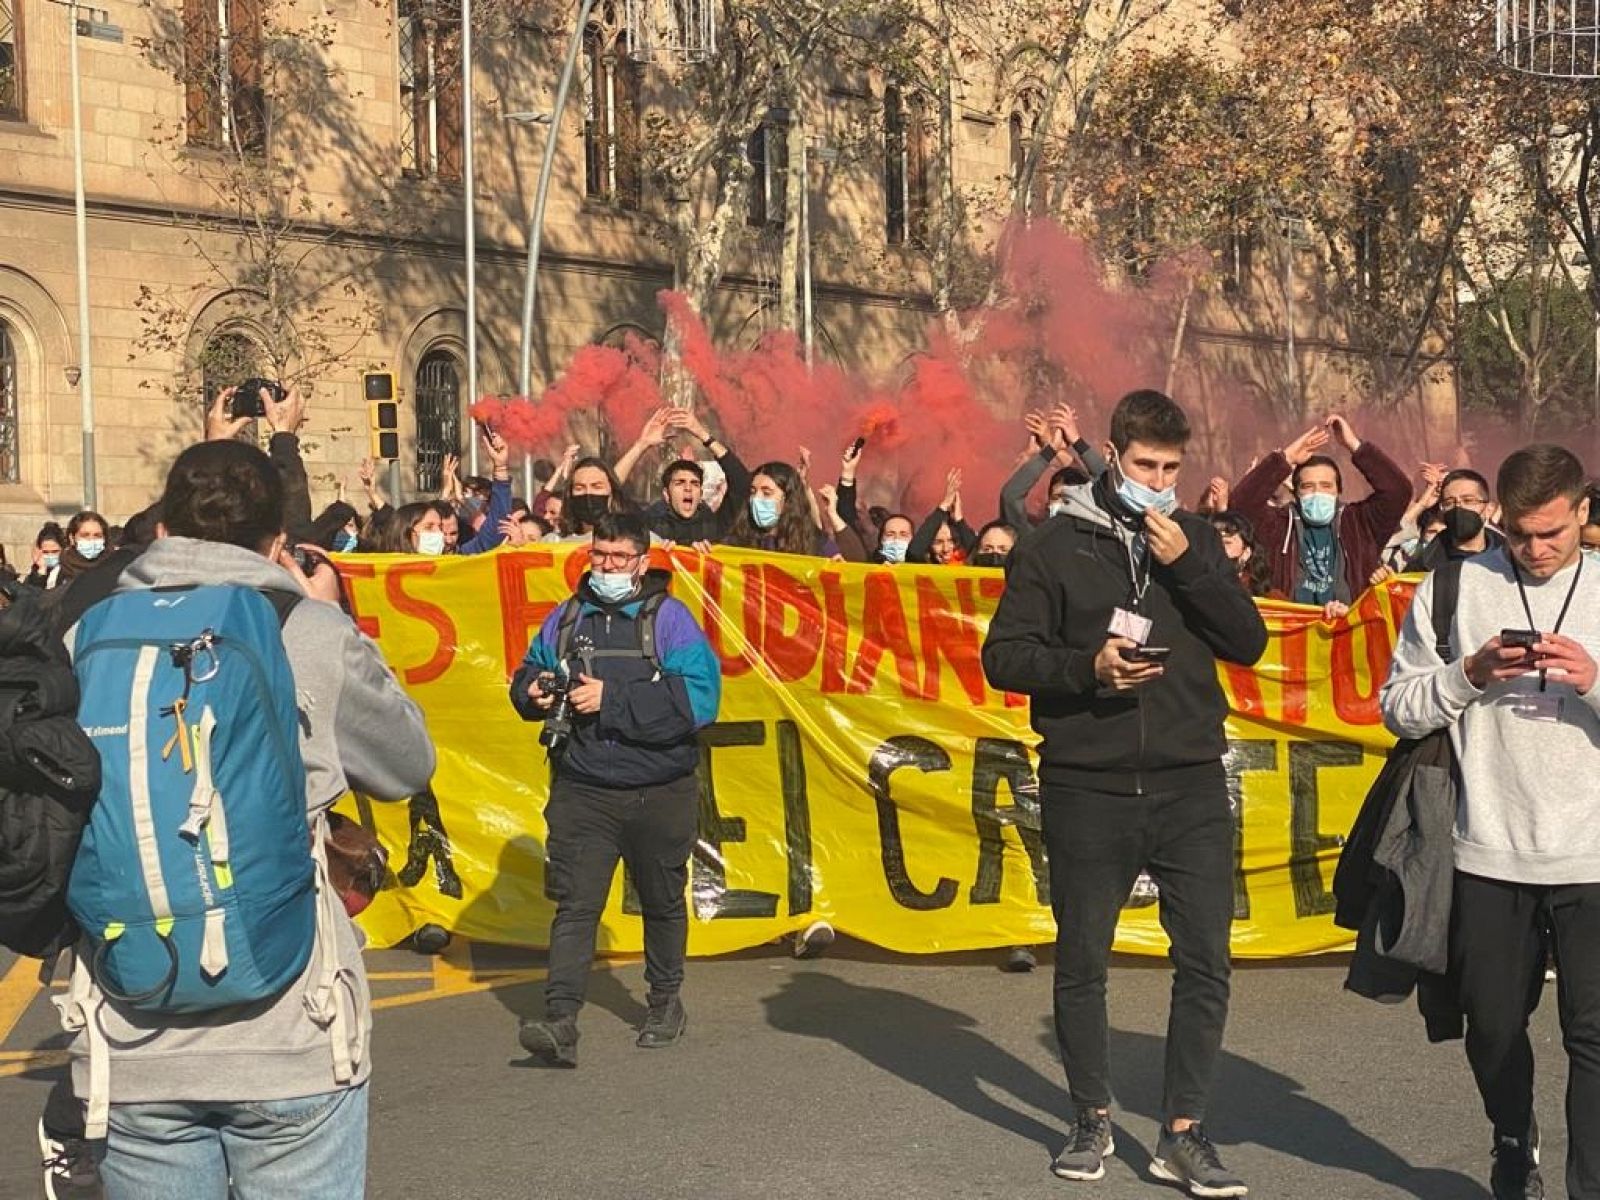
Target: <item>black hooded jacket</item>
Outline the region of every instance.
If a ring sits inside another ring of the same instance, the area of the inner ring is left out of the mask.
[[[1015,546],[1008,568],[1006,589],[991,623],[981,657],[992,686],[1031,697],[1032,726],[1041,737],[1041,778],[1045,782],[1131,795],[1172,788],[1217,769],[1227,748],[1224,725],[1228,705],[1217,675],[1217,660],[1253,665],[1265,651],[1268,637],[1262,617],[1229,564],[1217,533],[1205,518],[1181,511],[1172,515],[1189,539],[1190,548],[1169,567],[1148,558],[1149,585],[1139,611],[1154,622],[1148,645],[1171,647],[1162,677],[1122,694],[1098,682],[1094,664],[1116,607],[1134,609],[1133,528],[1110,517],[1113,504],[1106,479],[1070,492],[1066,512],[1045,522]]]

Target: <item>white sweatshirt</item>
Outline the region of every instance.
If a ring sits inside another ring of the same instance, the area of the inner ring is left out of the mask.
[[[1403,629],[1380,700],[1387,727],[1399,737],[1419,737],[1448,726],[1461,769],[1462,788],[1455,831],[1455,863],[1458,870],[1498,880],[1543,885],[1600,882],[1600,684],[1583,697],[1553,674],[1542,694],[1537,672],[1477,690],[1466,677],[1463,661],[1503,630],[1530,627],[1506,549],[1491,550],[1464,563],[1452,638],[1457,660],[1446,666],[1436,653],[1433,617],[1433,575],[1421,584]],[[1560,632],[1581,643],[1600,661],[1600,563],[1587,561]],[[1576,563],[1546,581],[1523,577],[1536,628],[1552,632],[1580,565]]]

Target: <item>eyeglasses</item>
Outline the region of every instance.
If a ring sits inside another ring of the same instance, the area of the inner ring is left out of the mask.
[[[1481,511],[1487,508],[1489,502],[1485,499],[1476,497],[1452,497],[1439,500],[1439,510],[1448,512],[1458,507],[1465,507]]]
[[[591,561],[594,565],[604,568],[629,568],[644,556],[639,552],[605,551],[591,551]]]

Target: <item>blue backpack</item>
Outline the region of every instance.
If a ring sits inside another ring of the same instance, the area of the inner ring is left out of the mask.
[[[73,660],[83,696],[78,719],[101,755],[104,779],[71,873],[67,902],[89,945],[88,967],[95,983],[108,998],[150,1013],[195,1013],[276,997],[305,970],[315,940],[317,894],[307,812],[296,690],[281,634],[296,597],[226,585],[118,592],[88,610],[76,628]]]

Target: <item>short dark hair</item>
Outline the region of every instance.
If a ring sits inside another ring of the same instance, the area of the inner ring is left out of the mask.
[[[170,534],[261,551],[283,532],[285,498],[281,474],[264,452],[241,441],[206,441],[183,450],[170,469],[160,503],[163,523]]]
[[[593,540],[630,541],[639,552],[647,552],[650,547],[650,534],[642,518],[631,512],[614,511],[603,514],[593,527]]]
[[[535,482],[544,485],[555,475],[556,465],[550,458],[541,457],[535,460],[532,465],[532,472]]]
[[[1489,482],[1482,474],[1469,468],[1460,468],[1451,471],[1444,476],[1440,484],[1440,494],[1453,483],[1465,480],[1475,483],[1481,490],[1486,500],[1492,498]]]
[[[693,460],[687,459],[679,459],[672,462],[665,467],[660,477],[660,486],[664,489],[669,485],[672,478],[676,473],[687,472],[691,474],[703,485],[704,481],[704,470],[701,464]]]
[[[1298,492],[1302,473],[1305,469],[1313,467],[1331,467],[1335,473],[1337,490],[1342,493],[1343,487],[1342,469],[1337,461],[1328,455],[1313,455],[1294,468],[1291,479],[1291,486],[1294,491]]]
[[[1527,514],[1557,499],[1564,498],[1576,505],[1585,497],[1588,486],[1582,462],[1565,447],[1549,443],[1539,443],[1520,449],[1508,457],[1499,469],[1496,488],[1507,521]]]
[[[161,522],[160,502],[156,502],[129,518],[124,527],[121,546],[146,546],[156,540],[158,526]]]
[[[1431,524],[1444,524],[1445,517],[1444,512],[1439,505],[1435,504],[1427,507],[1420,513],[1417,522],[1417,527],[1419,534],[1427,529]]]
[[[1117,404],[1110,421],[1110,439],[1119,454],[1124,453],[1133,440],[1164,447],[1186,447],[1191,435],[1190,424],[1182,409],[1169,397],[1159,391],[1144,389],[1128,393]]]
[[[492,485],[489,479],[480,475],[473,475],[464,479],[462,485],[464,491],[488,497],[492,491]]]
[[[1255,534],[1253,524],[1243,513],[1233,510],[1220,510],[1210,514],[1209,521],[1221,536],[1233,535],[1241,537],[1247,545],[1255,545]]]
[[[448,519],[457,518],[457,512],[453,505],[447,502],[440,500],[429,503],[428,507],[438,514],[441,519]]]
[[[1083,470],[1075,466],[1066,466],[1053,473],[1049,480],[1048,489],[1051,493],[1059,486],[1077,487],[1086,485],[1092,482],[1091,477]]]

